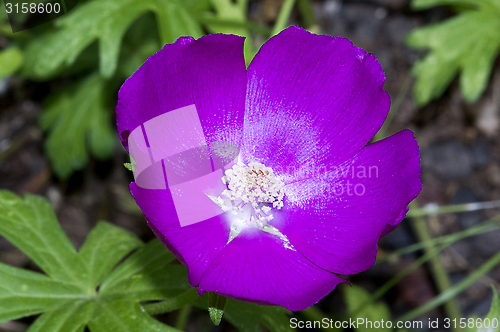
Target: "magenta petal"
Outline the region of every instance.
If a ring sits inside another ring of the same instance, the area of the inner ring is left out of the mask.
[[[334,289],[336,285],[345,280],[334,274],[317,267],[296,250],[285,247],[278,237],[262,231],[258,230],[250,233],[243,233],[230,242],[227,246],[215,259],[207,270],[200,283],[199,290],[200,295],[207,291],[253,302],[274,304],[282,306],[290,310],[302,310],[316,303]]]
[[[174,44],[168,44],[159,52],[149,58],[121,87],[116,111],[118,131],[123,144],[126,148],[128,135],[137,127],[149,120],[167,112],[195,104],[206,138],[208,142],[224,141],[239,144],[241,140],[246,86],[246,70],[243,53],[244,38],[232,35],[217,34],[203,37],[197,40],[190,37],[179,38]]]
[[[134,181],[130,186],[131,191],[138,205],[144,213],[151,227],[155,233],[162,241],[177,257],[182,262],[187,266],[189,282],[193,286],[197,286],[201,277],[212,261],[226,245],[229,238],[230,229],[228,224],[223,218],[223,214],[192,225],[181,227],[176,212],[170,190],[146,189],[137,186]]]
[[[388,113],[390,102],[388,95],[382,89],[385,78],[380,65],[374,56],[356,47],[347,39],[322,35],[314,35],[298,27],[290,27],[264,44],[249,66],[247,74],[248,82],[244,129],[244,161],[258,161],[280,173],[284,182],[289,183],[295,180],[292,172],[299,173],[304,170],[326,163],[339,164],[350,158],[365,146],[380,128]]]
[[[283,209],[276,213],[272,224],[282,232],[296,249],[313,262],[324,269],[341,274],[352,274],[366,270],[374,264],[378,247],[377,242],[380,237],[393,230],[405,216],[408,204],[418,195],[422,187],[420,177],[420,162],[417,143],[411,131],[405,130],[383,140],[367,146],[335,171],[334,167],[326,173],[307,180],[300,181],[286,186],[285,204]],[[363,178],[363,166],[366,172]],[[372,167],[371,176],[368,168]]]

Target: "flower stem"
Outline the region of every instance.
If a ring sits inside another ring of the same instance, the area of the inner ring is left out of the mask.
[[[299,10],[302,17],[302,21],[305,27],[309,30],[317,30],[320,28],[319,27],[316,21],[313,10],[311,5],[310,0],[297,0],[298,10]]]
[[[179,310],[178,315],[176,321],[175,327],[180,330],[184,330],[191,310],[191,306],[189,305],[185,305]]]
[[[425,220],[420,217],[416,216],[412,218],[412,226],[416,233],[416,234],[420,241],[428,244],[424,247],[424,251],[432,256],[430,259],[431,271],[437,287],[440,293],[442,294],[448,291],[451,287],[451,283],[448,275],[439,255],[432,254],[438,250],[431,242],[432,238],[429,233]],[[461,318],[461,313],[455,298],[450,298],[443,304],[448,317],[452,320]],[[410,203],[410,209],[418,209],[418,205],[415,200],[414,202]],[[452,328],[453,331],[461,331],[460,327]]]
[[[285,0],[283,4],[280,12],[277,19],[274,27],[272,31],[272,36],[276,35],[284,29],[285,29],[289,18],[296,0]]]
[[[65,1],[66,0],[61,0],[61,2],[64,13],[67,13],[67,7]]]
[[[356,317],[363,312],[366,308],[370,306],[381,297],[385,294],[393,287],[404,278],[409,275],[420,266],[425,263],[433,257],[439,254],[439,252],[446,248],[450,244],[442,244],[433,251],[427,252],[412,263],[381,286],[373,293],[370,296],[370,297],[364,304],[360,305],[358,309],[351,314],[351,316]]]
[[[454,298],[461,292],[478,280],[496,266],[500,263],[500,252],[497,253],[489,259],[472,273],[467,277],[447,291],[443,292],[428,302],[405,315],[398,319],[400,320],[410,320],[415,318],[427,312],[449,300]]]
[[[462,239],[484,233],[500,229],[500,215],[496,216],[483,222],[459,232],[434,238],[428,241],[419,242],[397,250],[387,254],[377,259],[376,264],[379,264],[393,257],[399,256],[419,250],[431,244],[434,245],[438,245],[445,244],[450,245]]]
[[[413,217],[420,216],[441,214],[445,213],[464,212],[481,210],[486,209],[500,208],[500,200],[494,200],[496,201],[478,202],[461,204],[441,206],[425,206],[422,208],[418,208],[410,210],[407,214],[407,217]]]
[[[183,308],[190,303],[194,302],[199,296],[196,288],[192,288],[187,291],[174,298],[159,302],[152,303],[143,305],[143,309],[150,315],[157,315],[170,312],[178,309]]]

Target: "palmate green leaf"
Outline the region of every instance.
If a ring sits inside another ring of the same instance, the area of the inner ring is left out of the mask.
[[[187,36],[200,37],[203,33],[188,5],[191,1],[173,0],[93,0],[78,6],[73,10],[56,21],[56,25],[61,29],[57,32],[46,36],[43,44],[34,42],[32,47],[26,52],[37,59],[31,74],[38,77],[46,77],[50,75],[63,65],[71,65],[85,48],[95,41],[99,40],[100,72],[105,77],[111,77],[117,68],[118,58],[122,39],[129,26],[144,13],[151,11],[155,13],[158,24],[159,33],[163,44],[174,42],[179,36]]]
[[[88,278],[90,287],[95,287],[100,284],[103,280],[123,257],[138,247],[142,246],[142,242],[134,235],[112,225],[104,222],[99,222],[90,233],[79,252],[80,257],[89,268]],[[103,252],[108,253],[107,255],[102,255]]]
[[[382,302],[377,303],[373,303],[362,310],[359,310],[366,302],[370,300],[370,294],[361,287],[354,285],[351,287],[346,287],[344,290],[344,297],[348,310],[348,312],[353,320],[360,318],[364,319],[366,321],[371,321],[373,322],[382,320],[387,321],[391,319],[390,311],[386,304]],[[358,332],[373,332],[377,331],[382,332],[388,332],[392,329],[382,327],[378,328],[367,326],[361,323],[355,330]]]
[[[176,259],[159,240],[153,240],[128,258],[126,261],[119,266],[105,279],[100,287],[100,294],[108,297],[125,296],[136,301],[155,300],[159,300],[177,296],[181,294],[190,288],[186,278],[186,270],[184,266],[177,264],[168,264]]]
[[[54,307],[63,306],[70,300],[77,300],[82,297],[82,289],[71,282],[64,283],[51,279],[45,275],[13,267],[0,263],[0,323],[25,316],[40,313],[48,310]]]
[[[48,104],[40,118],[40,125],[42,129],[50,132],[46,141],[46,153],[52,162],[55,173],[61,178],[66,178],[75,170],[81,169],[87,164],[89,151],[99,159],[107,158],[112,154],[115,144],[115,134],[110,124],[111,109],[109,109],[105,99],[105,83],[99,75],[93,74],[75,87],[71,87],[58,94],[54,100]]]
[[[83,332],[87,325],[92,332],[134,331],[147,332],[151,331],[164,332],[178,331],[151,318],[141,307],[140,301],[165,300],[183,295],[191,288],[186,279],[186,269],[180,264],[168,264],[174,260],[173,256],[158,240],[145,245],[131,233],[105,222],[99,222],[89,235],[78,254],[59,226],[49,203],[41,197],[26,195],[25,200],[7,191],[0,191],[0,235],[4,236],[31,257],[48,275],[25,270],[0,263],[0,323],[14,319],[42,313],[27,332]],[[124,257],[138,247],[138,252],[131,255],[120,264]]]
[[[475,102],[485,89],[495,60],[500,50],[500,0],[413,0],[412,6],[416,9],[424,9],[439,5],[461,5],[464,9],[459,15],[444,22],[417,29],[410,33],[407,38],[407,44],[412,47],[420,49],[430,49],[429,54],[415,64],[412,72],[417,78],[414,88],[414,93],[417,104],[422,106],[441,95],[455,76],[460,72],[460,85],[463,96],[469,102]]]
[[[132,302],[125,298],[102,302],[100,301],[96,302],[96,313],[93,320],[89,324],[90,332],[177,332],[181,332],[179,330],[159,322],[154,319],[142,310],[141,306],[137,303]]]
[[[55,280],[63,280],[84,287],[85,285],[82,281],[86,272],[76,258],[77,254],[75,249],[61,228],[50,204],[44,199],[38,196],[26,195],[24,200],[9,191],[0,191],[0,234],[29,256],[44,272]]]
[[[54,309],[47,310],[44,314],[31,325],[27,332],[44,332],[48,331],[83,332],[87,324],[91,319],[94,311],[95,305],[94,301],[78,300],[73,301],[69,301],[64,305],[62,305]]]

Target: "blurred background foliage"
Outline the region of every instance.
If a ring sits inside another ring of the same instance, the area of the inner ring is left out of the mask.
[[[40,121],[41,128],[48,133],[46,147],[56,175],[62,179],[67,178],[76,170],[81,170],[87,163],[90,154],[101,160],[110,157],[115,143],[111,118],[115,98],[110,98],[126,77],[130,76],[148,57],[160,50],[162,45],[172,43],[181,36],[192,36],[198,38],[208,33],[232,33],[246,37],[245,56],[248,65],[259,46],[253,42],[250,31],[259,35],[263,41],[286,26],[287,10],[291,11],[294,1],[286,1],[281,20],[274,29],[247,21],[248,0],[80,0],[78,7],[54,21],[19,33],[11,33],[4,8],[0,14],[0,32],[11,40],[10,46],[0,52],[0,78],[16,73],[33,80],[42,81],[71,76],[75,84],[49,96]],[[413,73],[417,78],[414,88],[416,104],[423,106],[442,95],[457,73],[461,72],[460,85],[463,96],[468,102],[475,102],[484,91],[490,77],[493,64],[500,50],[500,0],[412,0],[413,10],[421,10],[440,5],[452,5],[459,13],[448,20],[414,30],[407,38],[407,45],[430,52],[414,64]],[[300,0],[299,5],[302,10],[306,28],[315,28],[310,7],[306,0]],[[87,96],[93,96],[93,102],[84,102]]]
[[[87,163],[90,154],[99,159],[110,158],[117,140],[112,126],[113,109],[116,99],[112,97],[123,82],[150,56],[161,49],[162,45],[175,42],[180,36],[191,36],[198,38],[208,33],[231,33],[247,36],[245,55],[249,61],[254,54],[248,28],[256,27],[246,21],[247,0],[213,0],[83,0],[71,11],[54,21],[35,28],[17,33],[10,33],[5,11],[2,7],[2,27],[0,31],[11,40],[9,47],[0,53],[0,78],[18,72],[23,77],[38,81],[46,81],[71,76],[73,84],[48,96],[40,121],[40,127],[47,133],[46,152],[52,162],[55,174],[62,179],[68,178],[75,170],[81,170]],[[268,33],[269,29],[258,27],[258,31]]]
[[[51,163],[49,174],[53,172],[63,186],[71,187],[71,175],[89,167],[93,160],[111,160],[118,150],[124,156],[126,151],[119,147],[114,121],[114,110],[118,88],[150,56],[181,36],[200,37],[209,33],[231,33],[245,36],[245,58],[248,65],[262,43],[293,22],[319,34],[323,29],[313,2],[308,0],[276,0],[275,13],[268,21],[250,19],[249,7],[260,1],[244,0],[80,0],[76,7],[58,19],[31,29],[12,33],[3,4],[0,10],[0,34],[7,42],[0,51],[0,81],[16,76],[39,87],[46,83],[55,83],[43,93],[41,110],[37,115],[38,126],[44,133],[44,150]],[[207,309],[207,298],[199,300],[186,283],[183,267],[172,262],[174,257],[157,241],[144,242],[131,233],[105,222],[99,222],[90,233],[78,254],[61,230],[50,206],[41,197],[27,196],[23,199],[9,192],[0,192],[0,233],[30,257],[45,274],[39,274],[0,263],[0,285],[9,285],[0,289],[0,322],[44,312],[28,331],[83,331],[87,325],[93,331],[111,331],[119,326],[120,331],[176,331],[184,329],[192,306]],[[393,100],[390,115],[375,140],[384,138],[413,82],[413,100],[422,113],[433,103],[439,104],[457,77],[461,98],[474,106],[492,83],[492,73],[500,51],[500,0],[408,0],[410,11],[425,11],[435,7],[445,8],[445,15],[428,25],[416,28],[403,38],[408,46],[421,51],[412,68],[413,78],[407,77]],[[419,252],[418,259],[391,276],[371,293],[359,286],[343,289],[345,315],[320,309],[314,306],[294,315],[302,319],[341,319],[362,317],[374,320],[391,319],[394,315],[383,299],[397,284],[427,263],[437,291],[435,296],[402,315],[400,319],[416,319],[442,306],[447,318],[463,317],[456,299],[459,294],[478,281],[499,285],[486,275],[500,263],[500,253],[495,253],[458,282],[452,282],[439,255],[458,241],[500,230],[499,215],[451,234],[432,236],[426,220],[442,214],[459,213],[498,208],[498,201],[454,204],[445,206],[427,205],[421,208],[414,202],[409,212],[416,243],[391,252],[382,251],[376,265]],[[242,331],[260,331],[262,326],[271,331],[287,331],[289,312],[280,308],[261,307],[231,300],[223,317],[236,329]],[[140,212],[127,194],[115,188],[120,198],[120,208],[137,216]],[[150,315],[163,314],[176,311],[174,328],[151,319]],[[498,296],[494,290],[488,317],[500,319]],[[360,0],[353,3],[382,3],[393,9],[405,0]],[[315,1],[334,13],[343,1]],[[145,257],[154,252],[153,260],[172,263],[156,270]],[[117,313],[114,318],[88,314],[96,308]],[[97,298],[87,303],[87,295],[105,285]],[[149,277],[132,285],[127,283],[127,278],[141,279],[145,274]],[[97,255],[101,260],[89,261],[88,255]],[[123,259],[115,270],[113,258]],[[26,237],[20,238],[12,229],[20,230]],[[454,330],[485,331],[468,327]],[[95,245],[105,238],[109,241],[106,245]],[[0,161],[7,158],[6,149],[0,156]],[[30,20],[30,15],[23,15],[20,20]],[[372,330],[360,328],[355,332],[368,332]],[[494,128],[489,137],[498,137]],[[12,289],[17,289],[13,301]],[[491,327],[488,332],[499,332]],[[327,331],[340,329],[320,328]]]

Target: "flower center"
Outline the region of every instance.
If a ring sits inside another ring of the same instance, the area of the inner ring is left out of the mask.
[[[240,163],[227,170],[221,180],[227,185],[227,189],[222,192],[221,196],[217,197],[216,202],[225,211],[231,211],[236,216],[231,227],[232,239],[245,227],[250,226],[262,229],[267,225],[267,222],[273,219],[272,208],[281,209],[283,205],[284,191],[285,193],[284,183],[276,178],[272,169],[260,163],[254,162],[247,165]]]

